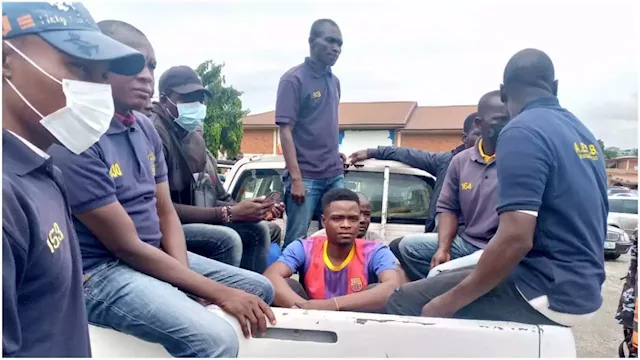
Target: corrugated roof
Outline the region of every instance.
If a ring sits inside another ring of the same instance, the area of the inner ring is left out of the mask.
[[[403,131],[427,131],[431,130],[435,131],[446,130],[458,130],[462,129],[464,121],[469,114],[477,111],[477,106],[473,105],[465,105],[461,106],[430,106],[418,107],[405,126]]]
[[[380,128],[387,129],[392,128],[410,131],[435,131],[460,130],[466,116],[475,111],[477,106],[457,106],[418,107],[416,102],[405,101],[403,102],[349,102],[341,103],[339,107],[339,122],[341,128]],[[275,128],[275,111],[249,115],[242,119],[243,124],[245,128]]]

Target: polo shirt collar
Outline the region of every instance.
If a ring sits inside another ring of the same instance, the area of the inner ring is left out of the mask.
[[[472,160],[485,165],[494,163],[495,157],[495,152],[493,155],[489,156],[485,154],[484,153],[482,149],[482,138],[479,138],[476,142],[471,158]]]
[[[529,109],[536,108],[560,108],[559,99],[555,96],[548,96],[546,97],[540,97],[533,100],[528,103],[524,107],[521,112]]]
[[[42,166],[46,163],[50,161],[49,155],[45,153],[26,140],[20,137],[14,133],[7,130],[3,129],[3,171],[11,172],[21,176],[25,175]],[[39,150],[36,153],[35,149]]]
[[[134,123],[136,119],[132,112],[128,112],[127,114],[123,114],[115,113],[114,116],[119,121],[126,126],[128,126]]]
[[[137,128],[137,121],[135,121],[129,125],[128,126],[124,124],[121,120],[119,120],[118,116],[123,117],[127,117],[119,114],[116,114],[112,119],[110,126],[106,133],[108,135],[116,134],[124,132],[129,130],[129,128]],[[129,113],[129,115],[135,118],[135,114]]]
[[[311,73],[315,76],[313,77],[319,78],[325,76],[331,76],[332,74],[331,68],[327,65],[323,70],[321,65],[313,61],[310,57],[306,57],[304,62],[305,66],[311,70]]]

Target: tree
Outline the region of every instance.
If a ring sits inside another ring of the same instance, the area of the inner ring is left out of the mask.
[[[243,128],[241,119],[249,113],[249,109],[243,110],[240,97],[242,92],[230,86],[226,86],[226,81],[222,73],[223,64],[215,64],[212,60],[208,60],[197,67],[196,72],[201,78],[205,87],[213,94],[213,99],[206,99],[207,113],[204,122],[203,131],[205,140],[208,148],[214,156],[218,156],[219,152],[225,152],[228,158],[233,158],[239,154],[243,133]]]
[[[617,157],[618,155],[617,151],[613,149],[609,148],[606,148],[604,143],[603,140],[599,139],[597,141],[604,154],[606,160],[611,159],[612,159]]]

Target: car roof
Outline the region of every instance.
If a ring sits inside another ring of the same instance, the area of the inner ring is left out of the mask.
[[[435,178],[435,176],[421,169],[418,169],[401,162],[389,160],[367,159],[356,164],[355,167],[351,167],[347,170],[356,170],[363,167],[366,170],[378,168],[383,169],[387,166],[391,169],[398,170],[405,172],[410,172],[419,175]],[[280,155],[254,155],[252,156],[247,156],[238,161],[235,165],[244,165],[248,163],[271,163],[275,168],[275,164],[279,164],[279,168],[285,169],[285,163],[284,156]]]
[[[609,196],[608,198],[611,199],[631,199],[636,200],[638,199],[638,195],[633,193],[617,193],[619,194],[614,194]]]

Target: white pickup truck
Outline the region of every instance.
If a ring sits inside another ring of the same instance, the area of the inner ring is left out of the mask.
[[[244,339],[237,321],[213,305],[210,310],[218,313],[233,325],[240,339],[239,357],[282,358],[386,357],[529,357],[576,357],[574,338],[571,329],[562,327],[529,325],[519,323],[414,317],[363,313],[311,311],[296,309],[273,308],[278,324],[269,327],[266,336],[261,338]],[[429,201],[435,180],[433,176],[423,171],[392,161],[369,160],[347,170],[346,187],[366,194],[372,201],[372,221],[370,229],[379,232],[387,242],[398,237],[417,232],[423,232]],[[236,200],[241,200],[266,195],[273,191],[283,192],[281,177],[284,167],[283,156],[253,156],[238,161],[226,175],[225,186]],[[125,334],[91,325],[90,330],[93,357],[169,357],[163,346],[146,342]],[[317,224],[313,224],[310,233],[317,229]]]

